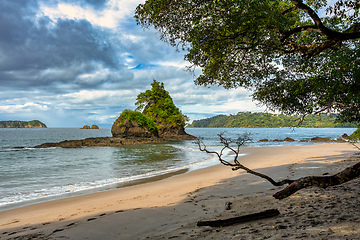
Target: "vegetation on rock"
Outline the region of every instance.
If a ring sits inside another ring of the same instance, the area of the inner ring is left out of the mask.
[[[247,128],[269,128],[290,127],[297,126],[299,123],[300,116],[289,116],[280,114],[262,113],[240,112],[234,115],[219,115],[204,119],[192,121],[194,122],[188,126],[191,127],[227,127],[234,128],[238,127]],[[308,115],[301,123],[300,127],[324,128],[345,127],[356,127],[356,124],[349,124],[339,123],[335,122],[337,115],[333,114],[320,114],[318,115]]]
[[[116,121],[120,129],[126,130],[125,128],[130,126],[136,127],[138,126],[142,128],[146,131],[150,131],[155,135],[163,135],[165,131],[172,132],[176,134],[180,133],[180,134],[184,133],[185,122],[188,120],[187,116],[183,115],[179,109],[175,105],[169,93],[164,89],[164,84],[154,80],[151,85],[151,89],[139,94],[135,103],[137,107],[135,111],[131,110],[124,110],[120,116]]]
[[[357,130],[352,133],[349,137],[350,140],[351,138],[351,140],[356,142],[360,141],[360,128],[357,129]]]
[[[179,109],[175,105],[171,97],[164,87],[164,84],[154,80],[151,85],[151,89],[139,94],[137,97],[137,102],[134,104],[138,106],[136,110],[141,112],[149,118],[160,127],[173,127],[180,126],[184,127],[185,123],[188,119],[187,116],[183,115]]]
[[[119,122],[121,122],[119,126],[121,127],[123,123],[125,123],[126,119],[131,124],[132,121],[136,122],[140,127],[144,128],[146,127],[149,131],[153,132],[157,132],[159,130],[158,129],[155,125],[154,121],[153,121],[148,117],[140,112],[136,111],[128,110],[124,110],[120,116],[119,118],[121,121]]]
[[[33,120],[31,121],[0,121],[0,128],[47,128],[47,126],[43,123],[38,120]]]

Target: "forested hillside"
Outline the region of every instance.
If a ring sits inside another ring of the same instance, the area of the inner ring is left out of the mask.
[[[0,128],[47,128],[47,126],[43,123],[37,120],[33,120],[31,121],[0,121]]]
[[[234,115],[219,115],[204,119],[192,121],[194,122],[187,127],[212,127],[219,128],[217,127],[232,128],[268,128],[291,127],[298,126],[300,116],[289,116],[280,114],[262,113],[240,112]],[[319,127],[323,128],[346,127],[357,127],[353,124],[335,123],[336,114],[321,114],[319,115],[310,115],[306,116],[304,120],[299,127]]]

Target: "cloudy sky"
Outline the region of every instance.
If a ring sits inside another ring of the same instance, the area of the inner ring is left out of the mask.
[[[180,52],[160,40],[158,34],[153,30],[144,30],[136,24],[133,16],[135,7],[143,0],[0,0],[0,120],[30,120],[37,119],[43,122],[49,127],[80,127],[86,124],[96,124],[102,127],[110,127],[116,118],[125,109],[134,109],[137,94],[149,88],[153,79],[163,82],[178,107],[193,120],[220,114],[232,114],[242,111],[261,111],[249,97],[250,93],[243,89],[226,90],[219,87],[210,87],[196,86],[192,75],[184,70],[188,63],[183,60],[184,53]]]

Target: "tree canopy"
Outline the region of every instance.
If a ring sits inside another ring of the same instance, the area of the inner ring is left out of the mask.
[[[181,112],[175,105],[168,91],[165,91],[164,84],[153,80],[153,82],[150,89],[143,92],[138,95],[135,104],[137,107],[135,111],[125,109],[119,117],[121,124],[125,122],[125,120],[129,120],[137,122],[138,125],[143,128],[148,128],[152,132],[164,131],[164,129],[169,128],[184,128],[186,121],[188,121],[188,117]]]
[[[198,0],[187,1],[161,0],[148,0],[143,4],[139,4],[134,15],[138,23],[144,27],[154,26],[159,32],[162,39],[187,51],[185,58],[191,63],[190,70],[200,66],[202,73],[194,82],[198,85],[221,85],[226,88],[245,87],[253,91],[253,98],[266,105],[269,110],[278,110],[286,114],[299,114],[304,115],[326,111],[338,112],[340,122],[360,122],[360,116],[360,52],[359,48],[360,28],[359,12],[360,4],[358,0],[339,0],[335,1],[319,0],[214,0],[210,1]]]
[[[179,126],[184,127],[185,123],[188,119],[186,115],[183,115],[181,111],[175,105],[168,91],[166,91],[164,87],[164,83],[158,82],[154,79],[151,85],[151,89],[139,94],[136,101],[135,105],[139,107],[135,110],[140,111],[149,118],[156,123],[162,123],[166,122],[167,125],[172,126]]]

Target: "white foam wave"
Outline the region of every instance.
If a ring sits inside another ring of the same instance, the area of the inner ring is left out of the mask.
[[[91,182],[81,182],[73,184],[62,186],[57,186],[49,188],[39,189],[35,190],[31,192],[23,192],[5,196],[0,197],[0,208],[8,205],[21,203],[31,201],[37,201],[42,200],[48,198],[52,198],[61,196],[65,196],[71,194],[94,190],[101,188],[105,188],[109,186],[114,185],[121,183],[128,182],[135,180],[148,178],[178,171],[178,170],[187,169],[193,170],[210,165],[214,165],[215,156],[211,155],[208,157],[204,158],[200,161],[192,162],[180,166],[158,171],[154,171],[139,175],[120,178],[115,178],[107,179]]]

